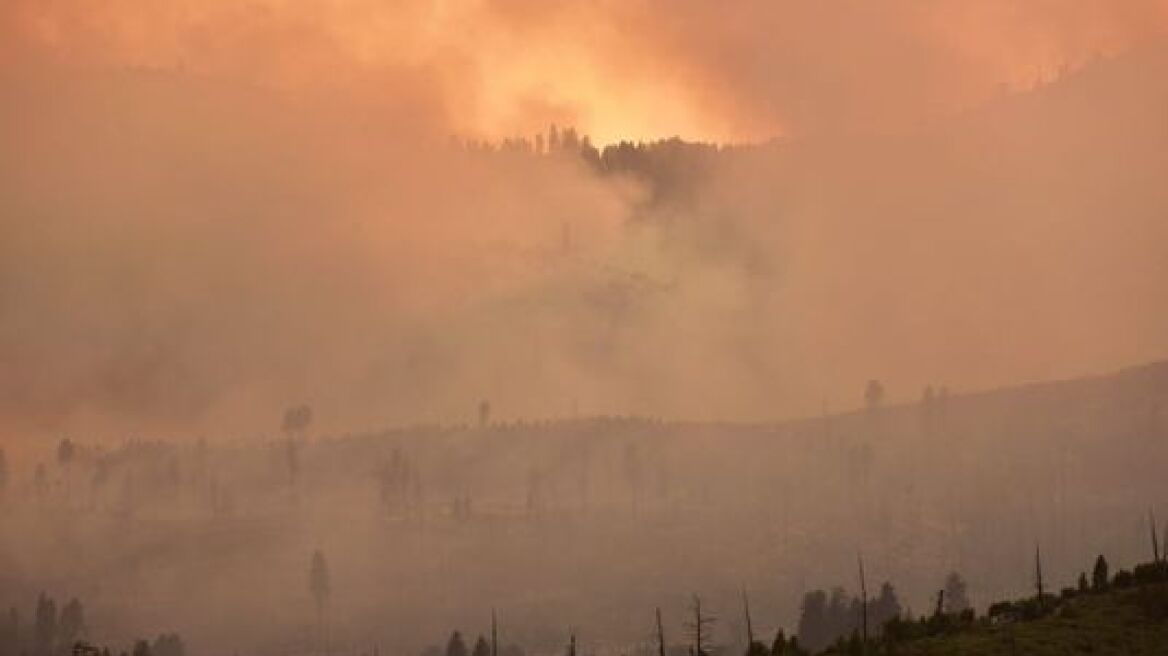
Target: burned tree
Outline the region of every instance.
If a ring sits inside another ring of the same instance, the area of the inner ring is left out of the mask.
[[[703,614],[702,606],[700,597],[694,593],[691,606],[692,619],[684,624],[687,635],[691,642],[690,651],[690,656],[708,656],[711,652],[711,638],[712,626],[716,623],[716,618],[708,614]]]
[[[866,589],[866,580],[863,561],[861,553],[857,555],[861,593],[861,622],[863,646],[863,650],[866,651],[868,642],[868,599]]]
[[[1044,587],[1042,570],[1040,546],[1036,546],[1035,559],[1037,598],[1039,611],[1042,612],[1044,605]]]
[[[657,637],[658,641],[658,656],[665,656],[666,649],[664,633],[661,618],[661,612],[659,607],[655,608]]]
[[[1150,509],[1149,512],[1149,518],[1150,532],[1153,555],[1153,562],[1157,564],[1161,563],[1161,557],[1154,511]]]
[[[325,611],[331,592],[331,585],[329,571],[326,559],[320,550],[316,550],[311,559],[309,575],[309,590],[313,598],[316,607],[318,628],[318,638],[323,651],[327,652],[327,644],[325,626]]]

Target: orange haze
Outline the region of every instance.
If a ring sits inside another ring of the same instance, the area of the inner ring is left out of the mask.
[[[913,399],[930,382],[965,389],[1111,369],[1168,355],[1168,262],[1166,2],[1152,0],[740,2],[693,0],[400,0],[154,0],[6,0],[0,9],[0,425],[5,433],[264,432],[289,402],[312,402],[322,430],[466,419],[480,398],[491,398],[500,418],[599,413],[763,419],[855,406],[868,378],[885,379],[891,399]],[[677,136],[693,140],[779,142],[726,158],[707,175],[687,180],[683,203],[652,205],[643,179],[598,175],[567,159],[475,155],[448,147],[450,136],[496,139],[545,131],[549,124],[576,125],[598,143]]]

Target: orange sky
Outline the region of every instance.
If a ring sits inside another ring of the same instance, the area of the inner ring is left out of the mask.
[[[135,0],[14,0],[4,19],[30,50],[9,47],[9,56],[25,58],[37,53],[75,64],[174,68],[293,89],[324,88],[385,100],[419,92],[439,103],[449,131],[494,138],[535,132],[552,122],[576,124],[599,141],[674,136],[723,141],[812,132],[898,128],[984,101],[1002,88],[1024,88],[1099,55],[1115,54],[1138,42],[1166,33],[1168,4],[1162,0],[1081,0],[1074,2],[944,1],[738,2],[729,5],[695,0],[448,0],[381,2],[370,0],[163,0],[146,3]]]
[[[586,411],[708,418],[792,416],[855,403],[864,380],[880,374],[898,400],[940,380],[967,389],[1106,370],[1163,356],[1163,227],[1164,113],[1163,49],[1140,47],[1165,37],[1167,3],[1147,0],[1055,2],[865,0],[713,3],[706,0],[448,0],[444,2],[329,0],[11,0],[0,4],[0,357],[0,433],[8,417],[50,431],[99,425],[221,430],[267,426],[290,399],[310,399],[333,427],[456,418],[486,393],[512,416],[552,416],[577,404]],[[665,205],[646,221],[639,181],[598,175],[561,158],[483,158],[433,145],[451,135],[496,138],[545,130],[549,123],[577,126],[600,142],[672,136],[723,141],[793,135],[803,142],[732,162],[695,187],[684,209]]]

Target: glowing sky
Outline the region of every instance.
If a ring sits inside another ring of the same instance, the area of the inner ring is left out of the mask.
[[[2,15],[11,32],[6,54],[13,59],[41,56],[83,65],[141,66],[188,71],[295,89],[322,88],[384,99],[416,94],[434,101],[451,131],[494,138],[534,132],[553,122],[576,125],[599,141],[679,135],[708,140],[739,140],[811,132],[898,128],[980,103],[1004,89],[1027,87],[1097,56],[1115,54],[1139,42],[1163,35],[1168,24],[1168,4],[1160,0],[1094,0],[1018,3],[1005,1],[769,2],[750,0],[728,4],[696,0],[400,0],[392,3],[369,0],[163,0],[145,3],[135,0],[14,0]]]

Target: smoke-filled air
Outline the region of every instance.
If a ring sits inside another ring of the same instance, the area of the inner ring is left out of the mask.
[[[1164,0],[840,0],[4,0],[0,5],[0,656],[914,656],[960,654],[1168,654],[1168,7]]]

